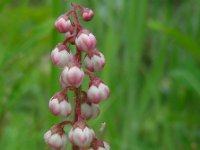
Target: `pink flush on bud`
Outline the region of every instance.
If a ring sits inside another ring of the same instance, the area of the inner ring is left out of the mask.
[[[74,66],[70,67],[65,67],[61,75],[61,78],[66,85],[70,85],[72,86],[79,87],[81,84],[83,80],[84,74],[83,70],[81,69],[77,66]]]
[[[48,131],[44,134],[44,139],[45,141],[49,146],[50,147],[54,149],[60,149],[64,150],[65,146],[66,148],[67,139],[66,135],[64,133],[60,134],[58,133],[54,133],[50,130]]]
[[[104,66],[105,64],[105,58],[103,54],[99,52],[99,55],[94,54],[92,57],[86,56],[84,62],[85,66],[88,70],[92,72],[101,70]]]
[[[85,119],[87,120],[93,118],[93,119],[96,118],[99,114],[100,110],[99,109],[99,105],[97,104],[84,103],[82,104],[81,105],[81,116]]]
[[[84,8],[81,15],[82,15],[82,19],[85,21],[89,21],[93,18],[94,14],[94,13],[91,9],[87,8]]]
[[[96,46],[96,39],[94,35],[89,31],[85,29],[84,29],[80,31],[75,40],[75,43],[76,45],[80,50],[87,51],[94,49]]]
[[[56,21],[55,23],[55,27],[57,28],[60,33],[65,33],[69,31],[72,31],[73,30],[73,26],[69,18],[64,16],[60,16]]]
[[[65,98],[66,97],[58,94],[54,95],[56,96],[52,96],[54,97],[50,99],[49,104],[49,108],[52,113],[53,114],[57,116],[66,117],[68,117],[71,113],[72,110],[71,105]]]
[[[58,45],[51,53],[51,57],[53,62],[57,67],[62,68],[64,67],[72,60],[73,56],[70,51],[71,50],[67,50],[67,47],[63,45],[61,46],[62,45]]]
[[[108,86],[103,83],[100,83],[96,85],[95,84],[91,84],[87,92],[87,94],[88,98],[91,103],[95,103],[96,104],[103,100],[107,99],[109,96],[110,91],[109,90]]]
[[[69,136],[69,140],[75,145],[80,147],[81,148],[89,148],[94,137],[94,131],[86,126],[84,127],[76,127],[71,129],[68,136]]]

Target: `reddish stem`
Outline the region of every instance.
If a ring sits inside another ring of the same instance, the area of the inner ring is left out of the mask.
[[[76,88],[75,93],[75,111],[74,109],[75,113],[74,111],[75,116],[74,118],[74,122],[78,121],[81,117],[81,93],[82,89],[81,91],[81,86],[78,88]],[[77,47],[76,50],[77,51],[75,57],[76,60],[75,60],[80,66],[80,68],[82,64],[82,60],[81,56],[82,56],[81,52]]]
[[[69,11],[64,15],[68,17],[72,14],[73,14],[73,10]]]
[[[91,79],[89,80],[94,80],[99,78],[97,77],[88,71],[84,71],[84,73]]]
[[[82,93],[81,86],[77,88],[67,87],[62,90],[62,92],[64,92],[68,90],[74,90],[75,96],[75,100],[74,117],[74,122],[70,121],[65,121],[59,124],[59,125],[63,126],[67,124],[73,125],[76,122],[82,120],[81,115],[81,103],[82,99],[81,95]],[[68,12],[66,15],[67,16],[71,15],[72,13],[74,16],[74,22],[76,30],[76,32],[74,34],[67,38],[63,42],[63,44],[66,44],[74,35],[75,34],[81,30],[82,30],[83,27],[80,24],[77,12],[78,9],[81,9],[83,11],[84,8],[80,5],[75,5],[72,3],[73,10]],[[81,67],[82,63],[82,56],[81,52],[77,47],[76,49],[76,53],[74,59],[77,64]],[[72,147],[73,150],[79,150],[79,147],[74,145]],[[92,75],[90,75],[90,78],[92,78]]]
[[[74,145],[73,146],[73,150],[79,150],[79,147]]]
[[[74,91],[76,89],[74,87],[70,86],[63,88],[60,92],[60,93],[64,93],[69,90]]]
[[[81,112],[81,87],[80,87],[76,89],[75,92],[76,97],[75,98],[75,111],[74,114],[75,112],[74,122],[76,122],[80,120]]]
[[[80,30],[83,28],[80,24],[77,12],[77,8],[78,10],[80,7],[81,11],[83,9],[82,6],[78,5],[74,5],[72,2],[73,11],[75,12],[73,12],[74,18],[74,22],[76,27]]]
[[[70,39],[75,38],[73,37],[77,34],[76,33],[75,31],[74,33],[65,39],[62,43],[65,45]]]
[[[74,122],[72,121],[64,121],[60,123],[59,122],[58,126],[63,127],[66,125],[70,125],[73,126]]]

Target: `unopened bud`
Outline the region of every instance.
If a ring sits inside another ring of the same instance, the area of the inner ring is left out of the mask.
[[[109,95],[110,92],[108,86],[101,82],[96,84],[91,84],[87,92],[87,94],[88,98],[91,103],[95,103],[96,104],[103,100],[107,99]]]
[[[44,135],[44,139],[45,141],[48,145],[50,147],[54,149],[64,149],[66,147],[67,139],[67,138],[63,130],[61,128],[61,133],[60,131],[58,132],[51,129],[52,130],[47,131]]]
[[[49,102],[49,108],[51,112],[55,115],[63,117],[66,117],[70,115],[72,110],[71,105],[68,101],[66,96],[65,95],[61,93],[58,93],[54,95]]]
[[[81,84],[83,80],[84,74],[83,70],[77,66],[74,66],[70,67],[65,67],[61,75],[61,79],[63,80],[66,85],[70,85],[72,86],[79,87]]]
[[[70,51],[65,45],[61,44],[60,44],[56,46],[51,53],[51,57],[54,64],[60,68],[63,68],[64,67],[72,60],[73,56]]]
[[[87,119],[96,118],[99,114],[100,110],[99,109],[99,105],[97,104],[88,103],[84,103],[82,104],[81,105],[81,115],[83,118],[89,120]]]
[[[94,14],[94,13],[91,9],[87,8],[84,8],[81,15],[82,15],[82,19],[85,21],[89,21],[93,18]]]
[[[105,58],[103,54],[99,52],[99,55],[97,55],[95,54],[90,57],[91,56],[86,56],[84,62],[85,66],[88,70],[92,72],[101,70],[103,68],[105,64]]]
[[[76,45],[80,50],[87,51],[94,49],[96,45],[96,39],[94,35],[89,31],[85,29],[84,29],[80,31],[75,40],[75,43]]]
[[[56,20],[55,25],[56,29],[57,28],[60,33],[65,33],[73,30],[73,26],[69,18],[65,16],[61,16]]]
[[[85,125],[76,125],[70,130],[69,135],[69,139],[72,143],[73,144],[80,147],[81,148],[89,148],[94,137],[94,131]]]

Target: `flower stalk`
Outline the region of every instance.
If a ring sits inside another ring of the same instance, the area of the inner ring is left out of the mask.
[[[51,55],[52,61],[57,67],[63,69],[60,78],[60,82],[62,89],[58,92],[50,99],[49,104],[49,108],[52,114],[58,116],[65,118],[71,115],[73,110],[74,115],[74,119],[61,122],[51,127],[50,130],[45,133],[44,138],[48,146],[54,150],[64,150],[69,142],[72,144],[72,150],[110,150],[109,145],[105,142],[101,140],[96,137],[94,131],[88,126],[86,122],[87,120],[96,118],[99,114],[99,102],[106,100],[109,96],[109,90],[108,86],[103,83],[103,81],[94,75],[93,72],[100,71],[104,67],[105,63],[105,58],[103,54],[96,48],[96,39],[94,35],[88,30],[83,27],[80,23],[78,10],[82,11],[80,17],[81,15],[82,20],[87,22],[93,19],[94,13],[91,9],[78,5],[72,4],[72,10],[69,11],[62,15],[56,20],[55,25],[56,28],[61,34],[66,35],[64,41],[58,44],[52,51]],[[89,77],[90,81],[88,89],[82,89],[82,83],[86,74]],[[74,93],[74,109],[71,105],[71,100],[69,100],[67,93],[71,91],[75,92]],[[72,126],[69,132],[67,137],[64,128],[67,124],[68,125]],[[76,48],[75,53],[70,50],[70,46],[75,46]],[[84,65],[87,70],[82,69]],[[82,55],[85,55],[83,62]]]

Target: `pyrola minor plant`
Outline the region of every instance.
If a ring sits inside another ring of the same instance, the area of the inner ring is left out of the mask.
[[[51,57],[54,64],[58,67],[63,69],[60,78],[60,82],[62,89],[58,92],[50,99],[49,104],[49,108],[52,114],[58,116],[65,118],[71,115],[72,111],[74,112],[74,120],[67,120],[57,124],[50,128],[51,129],[44,134],[44,139],[48,146],[54,150],[65,150],[67,144],[71,142],[73,150],[109,150],[110,148],[106,142],[101,140],[96,137],[94,131],[86,123],[87,120],[96,118],[99,114],[99,102],[106,100],[109,96],[109,89],[107,85],[100,79],[91,73],[101,70],[105,64],[105,58],[103,54],[96,49],[96,38],[90,31],[86,29],[80,24],[77,10],[81,10],[81,17],[83,21],[89,21],[93,19],[94,13],[91,9],[78,5],[72,4],[73,9],[60,16],[55,22],[55,26],[59,32],[65,35],[65,40],[57,45],[51,52]],[[89,77],[90,82],[87,91],[83,91],[81,87],[85,75]],[[74,102],[74,109],[71,105],[67,95],[68,91],[73,91],[75,95]],[[64,128],[65,125],[70,125],[71,129],[68,134],[65,133]],[[70,46],[75,45],[76,50],[74,55],[70,50]],[[85,56],[82,64],[82,57],[83,53]],[[82,69],[83,64],[87,70]]]

